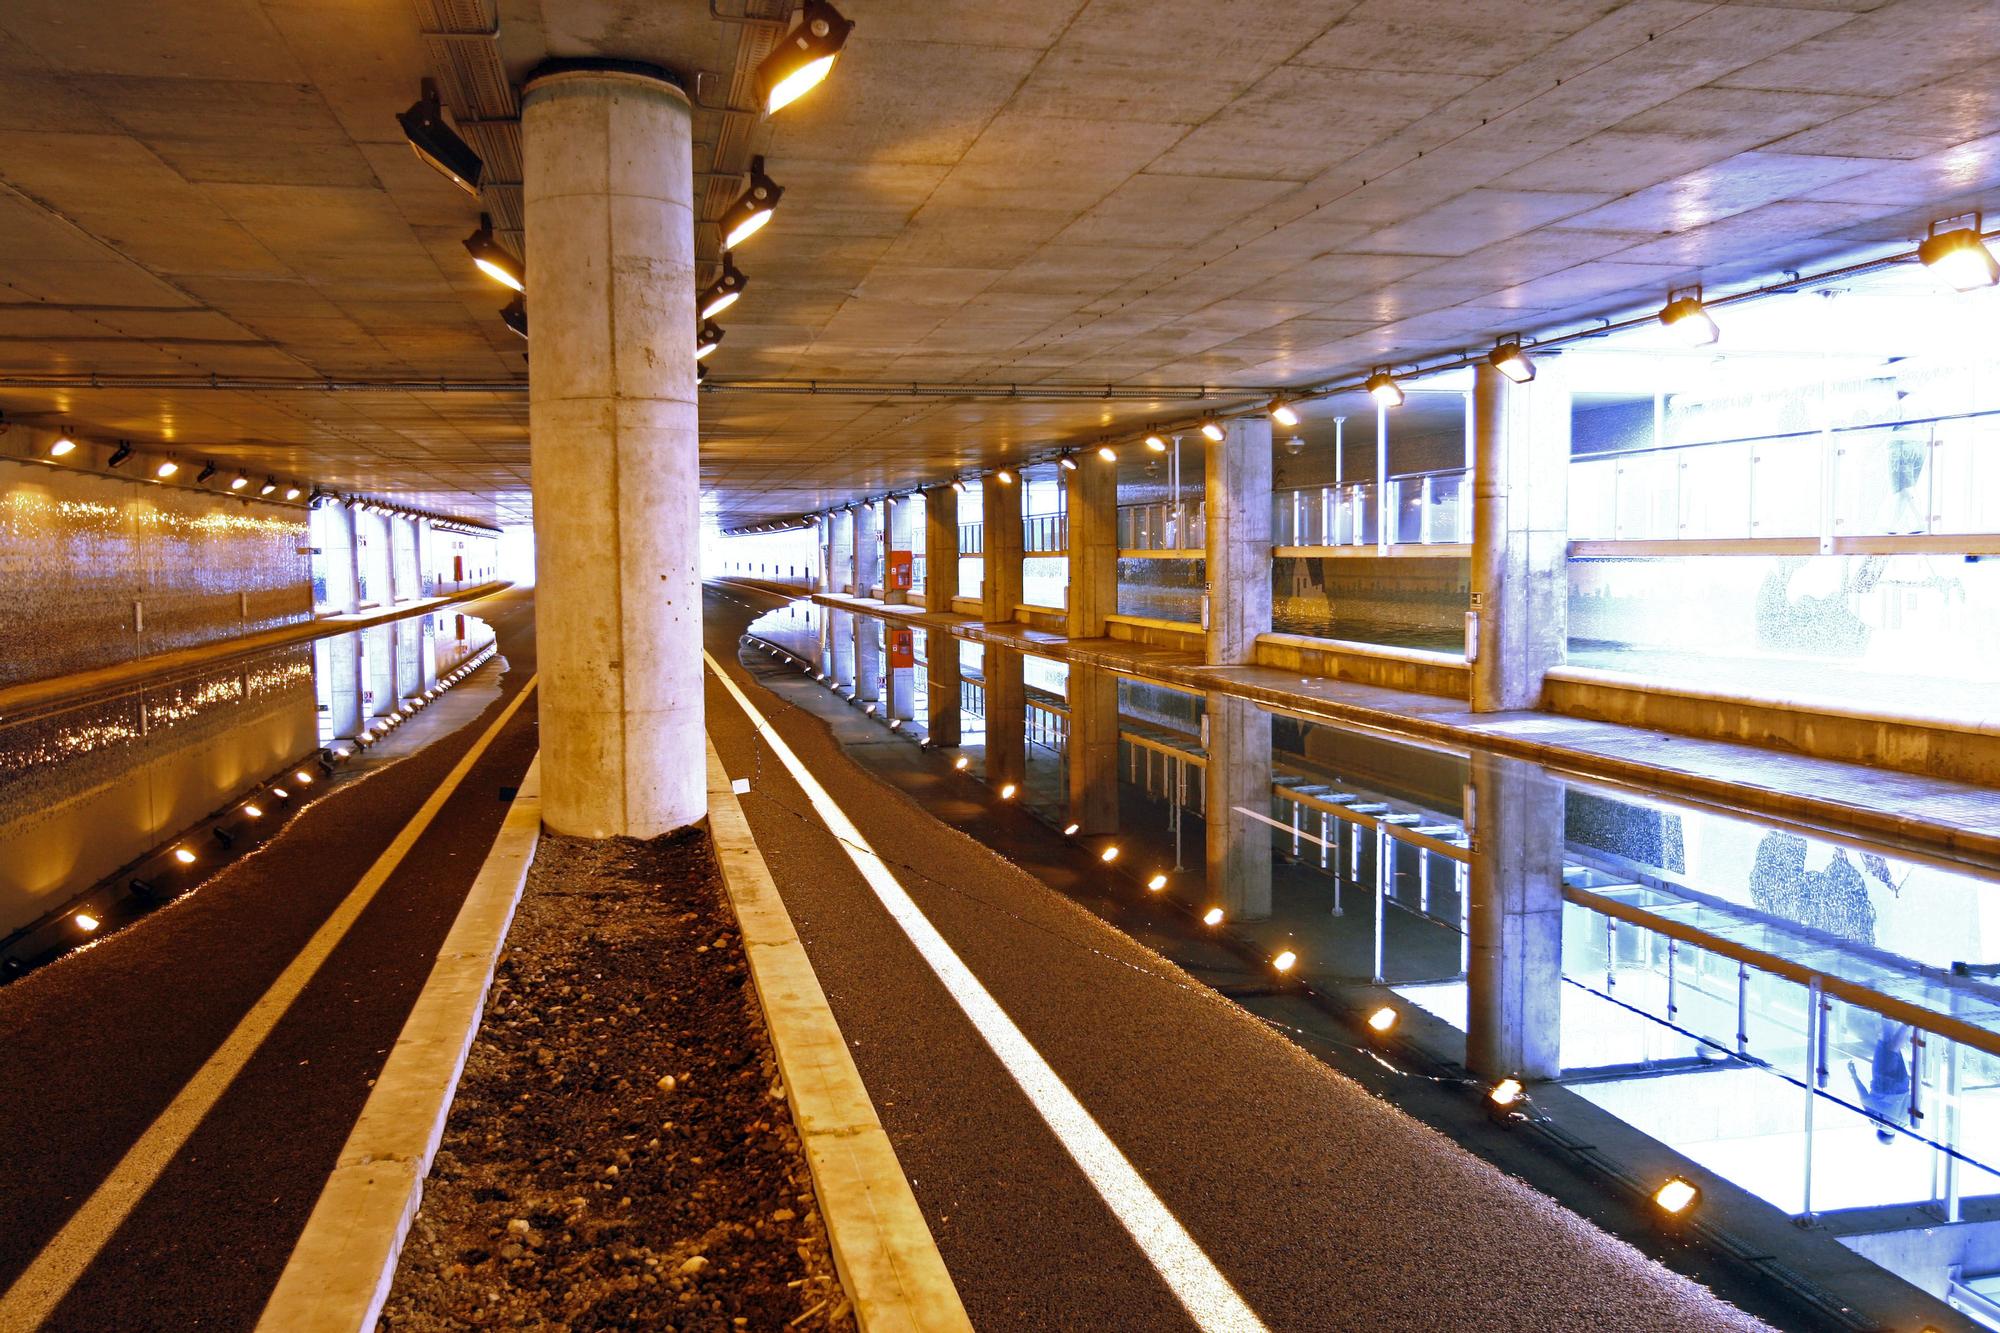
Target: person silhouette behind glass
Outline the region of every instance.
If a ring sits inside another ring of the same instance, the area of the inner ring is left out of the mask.
[[[1847,1061],[1847,1067],[1856,1085],[1863,1108],[1877,1120],[1876,1135],[1883,1143],[1893,1143],[1897,1135],[1890,1125],[1900,1123],[1907,1117],[1910,1093],[1910,1069],[1902,1051],[1911,1030],[1908,1025],[1889,1022],[1884,1019],[1874,1047],[1869,1078],[1864,1082],[1854,1061]]]

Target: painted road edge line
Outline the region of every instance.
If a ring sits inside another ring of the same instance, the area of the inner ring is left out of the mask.
[[[1195,1324],[1207,1333],[1268,1333],[1265,1325],[1134,1166],[924,914],[855,825],[711,653],[704,651],[704,661],[793,779],[854,866],[1091,1185]]]
[[[538,845],[541,821],[539,754],[531,763],[500,828],[305,1226],[256,1327],[263,1330],[349,1332],[373,1329],[386,1298],[463,1070],[479,1028],[488,991]]]
[[[838,1273],[864,1333],[971,1330],[972,1325],[752,833],[712,739],[708,743],[708,811],[714,855],[738,922],[742,943],[814,1185]]]
[[[539,678],[532,674],[488,728],[480,735],[359,880],[222,1041],[0,1298],[0,1329],[36,1328],[53,1312],[130,1213],[168,1167],[400,865],[499,734],[530,697]]]

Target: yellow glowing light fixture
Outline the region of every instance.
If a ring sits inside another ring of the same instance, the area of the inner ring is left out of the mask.
[[[1669,1220],[1687,1217],[1698,1204],[1702,1196],[1700,1188],[1683,1177],[1677,1175],[1671,1177],[1657,1188],[1651,1196],[1654,1204]]]
[[[1212,417],[1203,421],[1199,427],[1200,433],[1208,440],[1213,443],[1220,443],[1226,438],[1226,431],[1220,420]]]
[[[419,101],[397,118],[416,156],[474,198],[478,198],[483,164],[476,152],[443,120],[441,103],[434,81],[425,78],[421,83]]]
[[[1406,400],[1406,394],[1392,374],[1386,368],[1375,371],[1366,379],[1364,389],[1381,408],[1394,408],[1402,406]]]
[[[806,0],[800,25],[791,31],[757,68],[756,82],[768,115],[792,103],[826,79],[854,25],[825,0]]]
[[[1697,287],[1688,294],[1675,296],[1670,292],[1670,299],[1658,316],[1660,323],[1679,341],[1691,348],[1714,344],[1719,338],[1719,328],[1701,300],[1700,291]]]
[[[254,804],[248,804],[243,808],[245,814],[251,818],[261,818],[263,814],[262,808]]]
[[[724,234],[723,249],[731,250],[764,228],[772,218],[776,206],[784,191],[765,172],[765,159],[760,155],[751,159],[749,188],[721,215],[720,224]]]
[[[314,780],[312,776],[303,770],[295,771],[294,777],[301,785],[310,786]]]
[[[1488,1102],[1493,1106],[1504,1110],[1511,1110],[1520,1104],[1525,1098],[1525,1087],[1518,1078],[1508,1077],[1502,1079],[1491,1088],[1487,1095]]]
[[[1169,881],[1166,873],[1156,873],[1147,880],[1146,888],[1150,891],[1157,892],[1163,890]]]
[[[1018,789],[1016,784],[1010,782],[1002,785],[999,791],[1000,800],[1012,800]]]
[[[196,854],[191,850],[185,847],[176,847],[172,853],[173,859],[183,865],[193,865],[197,859]]]
[[[1487,359],[1490,365],[1513,383],[1527,383],[1535,379],[1536,368],[1524,351],[1518,339],[1501,341],[1488,355]]]
[[[57,439],[50,444],[48,451],[49,456],[53,458],[62,458],[73,452],[77,447],[76,441],[71,437],[67,431],[59,432]]]
[[[704,359],[716,350],[726,331],[712,321],[704,321],[698,332],[694,354],[696,361]]]
[[[1223,909],[1219,907],[1211,907],[1203,914],[1202,919],[1204,924],[1212,927],[1221,924],[1224,919]]]
[[[1378,1035],[1386,1035],[1396,1027],[1399,1015],[1392,1006],[1383,1005],[1372,1012],[1366,1020],[1366,1025]]]
[[[1276,424],[1288,428],[1296,427],[1301,419],[1296,409],[1288,402],[1282,399],[1273,401],[1269,409],[1269,415]]]
[[[1114,448],[1107,444],[1099,447],[1097,454],[1102,460],[1108,463],[1117,463],[1117,454]]]
[[[73,920],[77,927],[86,933],[92,933],[99,929],[101,925],[100,919],[88,912],[79,912],[74,915]]]
[[[1064,471],[1077,471],[1078,465],[1073,455],[1066,452],[1058,456],[1058,464]]]
[[[1065,836],[1073,836],[1080,831],[1080,825],[1075,822],[1070,822],[1063,830]]]
[[[1168,447],[1168,441],[1162,436],[1155,432],[1149,432],[1144,439],[1145,448],[1156,453],[1165,453]]]
[[[1013,485],[1015,480],[1013,473],[1007,469],[1003,468],[996,471],[995,476],[997,481],[1003,485]]]
[[[1971,291],[2000,282],[2000,265],[1982,239],[1980,219],[1975,215],[1973,226],[1938,232],[1934,223],[1930,234],[1918,247],[1918,259],[1929,271],[1955,291]]]
[[[1120,849],[1114,844],[1105,848],[1100,854],[1101,861],[1108,863],[1114,862],[1118,857]]]
[[[516,292],[525,292],[525,271],[522,262],[500,245],[493,233],[490,215],[481,213],[479,228],[463,244],[477,267],[489,277]]]
[[[229,484],[229,489],[233,491],[240,491],[247,487],[250,482],[246,472],[239,471]]]
[[[733,257],[725,251],[723,258],[723,270],[721,276],[702,292],[699,302],[699,317],[705,321],[736,303],[748,279],[733,265]]]
[[[154,476],[159,479],[166,479],[175,475],[179,470],[178,463],[170,459],[157,464]]]
[[[1280,973],[1289,973],[1296,964],[1297,960],[1297,954],[1289,948],[1282,951],[1273,958],[1272,965],[1275,970]]]
[[[953,765],[954,769],[958,771],[966,771],[969,767],[969,757],[961,755],[955,758]]]
[[[284,499],[288,501],[296,501],[302,493],[301,488],[295,484],[287,486],[284,495]]]

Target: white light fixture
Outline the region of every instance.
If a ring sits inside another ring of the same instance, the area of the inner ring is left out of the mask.
[[[1387,368],[1375,370],[1364,383],[1365,390],[1380,407],[1389,408],[1401,407],[1406,400],[1406,394]]]
[[[1168,447],[1168,442],[1164,437],[1155,432],[1149,432],[1144,439],[1144,443],[1147,449],[1156,453],[1165,453]]]
[[[1527,383],[1535,379],[1536,369],[1517,338],[1500,342],[1488,355],[1487,359],[1490,365],[1513,383]]]
[[[154,476],[159,479],[166,479],[175,475],[179,470],[179,464],[171,458],[158,464],[155,469]]]
[[[1165,873],[1156,873],[1147,880],[1146,888],[1150,891],[1157,892],[1162,890],[1167,886],[1168,878]]]
[[[1487,1100],[1493,1107],[1505,1110],[1510,1110],[1515,1107],[1525,1098],[1525,1087],[1518,1078],[1508,1077],[1500,1080],[1488,1091]]]
[[[722,258],[723,268],[721,275],[703,291],[699,303],[699,317],[706,321],[736,303],[740,298],[748,279],[735,266],[731,255],[725,251]]]
[[[1219,419],[1211,417],[1203,421],[1199,427],[1200,433],[1212,443],[1221,443],[1226,437],[1226,431]]]
[[[287,501],[296,501],[302,493],[301,488],[295,484],[287,486],[284,497]]]
[[[1670,292],[1670,299],[1660,312],[1658,318],[1662,326],[1684,345],[1693,348],[1714,344],[1719,338],[1719,328],[1702,301],[1699,287],[1677,296]]]
[[[695,359],[699,361],[714,352],[725,335],[725,331],[718,325],[711,321],[705,321],[698,331],[694,353]]]
[[[192,865],[197,861],[196,853],[185,847],[177,847],[172,853],[173,859],[182,865]]]
[[[1097,454],[1102,460],[1108,463],[1117,463],[1117,453],[1113,447],[1107,444],[1099,447]]]
[[[722,245],[725,250],[732,250],[748,238],[763,229],[772,217],[783,190],[765,174],[765,158],[760,155],[751,158],[749,187],[725,211],[719,222],[724,234]]]
[[[73,452],[78,445],[66,430],[59,433],[57,437],[50,445],[48,451],[49,456],[53,458],[62,458]]]
[[[1700,1188],[1683,1177],[1676,1175],[1663,1182],[1652,1194],[1652,1201],[1668,1219],[1678,1219],[1686,1217],[1699,1202],[1702,1194]]]
[[[1015,480],[1013,473],[1007,469],[1003,468],[996,471],[995,476],[997,481],[1003,485],[1013,485]]]
[[[1278,973],[1289,973],[1297,962],[1297,955],[1293,950],[1287,949],[1277,954],[1272,960],[1272,966]]]
[[[494,236],[490,215],[481,213],[479,228],[463,242],[475,265],[489,277],[516,292],[525,292],[525,272],[523,264],[503,247]]]
[[[242,491],[249,483],[249,479],[246,473],[239,471],[229,484],[229,489],[233,491]]]
[[[825,0],[806,0],[800,25],[788,33],[778,46],[761,62],[755,74],[767,115],[775,113],[818,85],[828,76],[854,25]]]
[[[1972,226],[1939,231],[1934,223],[1929,235],[1918,247],[1918,257],[1923,266],[1955,291],[1970,291],[2000,282],[2000,266],[1982,238],[1982,220],[1975,213]]]
[[[1080,824],[1072,822],[1065,826],[1063,832],[1065,836],[1073,836],[1080,831]]]
[[[1203,915],[1202,920],[1204,924],[1212,927],[1221,924],[1224,919],[1223,909],[1219,907],[1210,907]]]
[[[956,771],[964,771],[969,768],[969,757],[962,755],[958,755],[954,760],[953,766]]]
[[[1012,800],[1018,789],[1016,784],[1010,782],[1002,785],[999,791],[999,796],[1001,800]]]
[[[1300,421],[1300,417],[1296,409],[1288,402],[1279,398],[1270,405],[1269,414],[1275,423],[1286,428],[1296,427]]]
[[[1396,1027],[1398,1020],[1398,1013],[1392,1006],[1384,1005],[1379,1007],[1370,1014],[1366,1021],[1367,1026],[1378,1035],[1386,1035]]]
[[[100,919],[88,912],[78,912],[72,918],[77,927],[86,933],[91,933],[97,931],[101,925]]]
[[[1114,862],[1117,858],[1119,854],[1119,849],[1115,844],[1105,848],[1100,854],[1101,861],[1108,863]]]

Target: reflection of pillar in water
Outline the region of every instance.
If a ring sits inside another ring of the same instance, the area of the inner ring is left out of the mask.
[[[816,669],[819,674],[837,682],[839,678],[835,647],[834,612],[823,607],[818,610],[817,623],[818,657]]]
[[[982,618],[989,622],[1009,622],[1015,618],[1015,609],[1021,599],[1024,553],[1020,485],[1000,483],[996,474],[982,478],[984,573],[982,588]]]
[[[992,783],[1023,783],[1025,776],[1025,726],[1026,704],[1022,654],[990,645],[986,649],[983,663],[985,706],[985,765],[987,780]]]
[[[1207,880],[1211,900],[1235,920],[1260,920],[1271,914],[1272,828],[1254,815],[1268,816],[1271,800],[1272,727],[1270,715],[1246,699],[1212,693],[1207,696],[1205,719],[1207,764],[1205,769]]]
[[[1118,832],[1118,679],[1105,669],[1073,662],[1067,680],[1069,716],[1067,742],[1068,816],[1087,835],[1106,835]]]
[[[833,632],[834,657],[833,682],[837,689],[849,689],[855,684],[855,671],[856,623],[860,618],[849,613],[835,613]]]
[[[1561,879],[1564,857],[1564,788],[1531,763],[1475,751],[1471,757],[1468,811],[1473,840],[1470,876],[1467,1065],[1482,1076],[1548,1078],[1560,1073],[1562,896]]]
[[[345,738],[354,736],[361,726],[359,671],[356,661],[359,637],[357,633],[344,633],[321,641],[315,646],[323,651],[316,653],[316,664],[324,673],[326,695],[329,705],[329,727],[331,736]]]
[[[928,696],[929,714],[926,724],[928,737],[935,746],[956,747],[961,742],[961,682],[959,641],[945,631],[930,631],[927,647]]]
[[[880,696],[880,623],[871,617],[856,615],[852,617],[855,669],[855,701],[865,703],[877,701]]]
[[[886,717],[908,721],[914,718],[914,685],[915,681],[913,631],[906,627],[890,624],[885,631],[887,665],[884,676]]]

